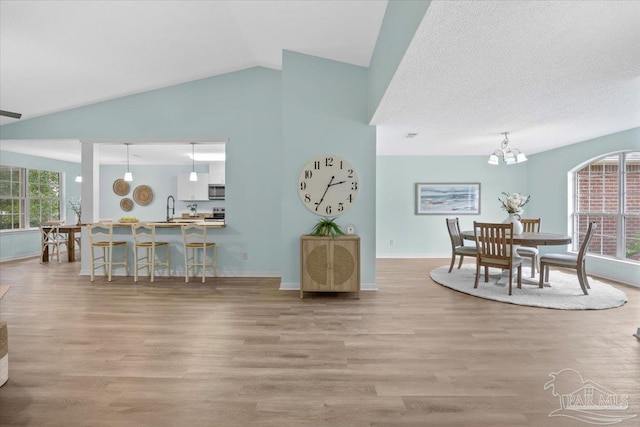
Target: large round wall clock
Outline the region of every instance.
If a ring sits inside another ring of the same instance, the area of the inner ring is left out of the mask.
[[[340,215],[351,209],[357,198],[359,190],[359,183],[358,176],[353,166],[346,160],[337,156],[318,156],[308,161],[300,173],[298,180],[298,188],[300,197],[304,205],[315,214],[323,216],[335,216]]]

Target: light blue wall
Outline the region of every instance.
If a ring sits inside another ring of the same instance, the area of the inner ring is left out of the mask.
[[[393,0],[388,2],[378,38],[369,66],[369,117],[374,113],[395,73],[397,68],[414,36],[430,4],[430,0]]]
[[[65,202],[71,197],[80,198],[80,184],[75,182],[75,178],[80,172],[80,164],[27,155],[4,151],[0,151],[0,165],[55,171],[63,173],[62,190],[63,203],[61,207],[62,218],[68,223],[76,223],[75,215]],[[15,259],[40,253],[40,235],[37,229],[32,230],[6,231],[0,232],[0,261]]]
[[[125,167],[117,165],[101,165],[100,170],[99,190],[100,200],[99,218],[109,218],[115,220],[123,216],[133,216],[146,220],[163,221],[167,219],[166,202],[169,195],[176,197],[177,183],[177,175],[189,173],[192,167],[188,165],[163,165],[143,166],[137,165],[130,167],[135,180],[130,183],[130,192],[124,196],[119,196],[113,192],[113,182],[123,177]],[[153,201],[146,206],[142,206],[134,202],[132,211],[124,212],[120,206],[121,200],[126,197],[133,200],[133,192],[138,185],[147,185],[153,190]],[[224,206],[224,201],[197,201],[198,211],[203,213],[210,212],[212,206]],[[175,215],[179,216],[183,213],[189,213],[186,201],[176,200],[175,205]],[[208,168],[199,165],[194,169],[199,173],[208,173]]]
[[[285,51],[283,58],[283,124],[282,191],[282,246],[282,287],[296,289],[299,285],[299,237],[309,233],[319,217],[305,207],[299,197],[297,186],[299,173],[308,160],[317,155],[336,155],[349,160],[357,171],[361,185],[357,201],[352,209],[337,219],[338,225],[354,224],[361,239],[361,277],[364,288],[374,288],[375,281],[375,128],[368,126],[367,95],[367,69],[311,56]]]
[[[578,166],[609,153],[627,150],[640,150],[640,127],[630,130],[601,137],[530,156],[527,165],[529,186],[532,196],[545,202],[535,204],[532,208],[531,213],[544,219],[544,230],[570,233],[568,212],[567,207],[569,203],[567,174]],[[592,257],[587,260],[587,266],[590,273],[627,283],[640,286],[640,265],[622,262],[614,262],[601,258],[597,259]],[[543,247],[542,253],[551,249]]]
[[[228,137],[226,175],[227,197],[225,201],[229,222],[222,245],[227,244],[225,251],[221,250],[220,263],[232,265],[238,275],[279,275],[281,255],[272,249],[280,243],[281,178],[282,146],[281,95],[281,75],[279,71],[258,67],[121,98],[42,117],[18,122],[2,126],[2,137],[8,139],[69,138],[80,139],[121,138],[178,139],[216,137]],[[109,178],[105,183],[110,188],[112,182]],[[248,259],[242,259],[245,252]]]
[[[283,283],[294,287],[299,284],[299,237],[312,229],[317,217],[306,209],[299,199],[296,185],[299,171],[310,157],[324,153],[346,157],[357,168],[362,185],[355,208],[339,219],[341,224],[354,223],[362,239],[362,282],[375,287],[375,128],[368,126],[368,71],[364,68],[292,52],[283,52],[283,72],[259,68],[255,68],[109,101],[52,115],[3,126],[3,139],[64,138],[86,139],[111,138],[178,138],[217,136],[228,138],[226,173],[228,227],[219,233],[219,263],[229,275],[281,275]],[[166,195],[176,187],[164,171],[136,167],[134,177],[138,181],[152,184],[157,200],[145,209],[137,207],[128,216],[163,218]],[[119,209],[120,198],[113,194],[111,184],[122,175],[122,167],[101,167],[100,176],[101,206],[99,216],[118,218],[124,214]]]
[[[450,257],[450,244],[445,225],[445,216],[431,216],[415,215],[415,182],[481,182],[481,215],[459,215],[461,229],[471,229],[474,220],[501,221],[506,216],[498,201],[502,191],[523,193],[531,195],[531,200],[525,208],[525,216],[543,218],[543,231],[570,234],[568,208],[568,173],[579,165],[608,153],[626,150],[640,150],[640,127],[631,130],[601,137],[549,151],[529,156],[529,161],[520,165],[493,167],[486,164],[487,156],[435,156],[431,157],[381,156],[377,157],[377,198],[376,203],[377,217],[376,250],[379,257]],[[587,260],[589,273],[634,285],[640,285],[640,265],[591,257]],[[542,247],[540,252],[563,251],[561,247]]]
[[[507,215],[501,208],[498,199],[503,191],[529,194],[526,163],[507,167],[488,166],[486,157],[472,156],[378,156],[376,181],[377,193],[376,208],[377,212],[376,235],[376,249],[378,257],[450,257],[450,243],[444,220],[455,215],[415,215],[415,183],[481,182],[480,215],[458,215],[461,229],[471,229],[474,221],[502,221]],[[530,205],[541,202],[533,199]]]

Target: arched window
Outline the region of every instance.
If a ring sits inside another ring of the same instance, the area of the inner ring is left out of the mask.
[[[573,249],[577,250],[584,237],[589,222],[596,221],[598,228],[588,249],[589,253],[631,261],[640,262],[640,152],[635,151],[607,155],[594,161],[574,172],[573,219]]]

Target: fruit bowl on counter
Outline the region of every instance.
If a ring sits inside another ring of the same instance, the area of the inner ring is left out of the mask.
[[[120,223],[136,223],[138,222],[138,218],[134,217],[121,217],[119,220]]]

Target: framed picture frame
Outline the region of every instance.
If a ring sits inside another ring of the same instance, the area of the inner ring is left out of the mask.
[[[480,215],[480,183],[415,183],[415,215]]]

